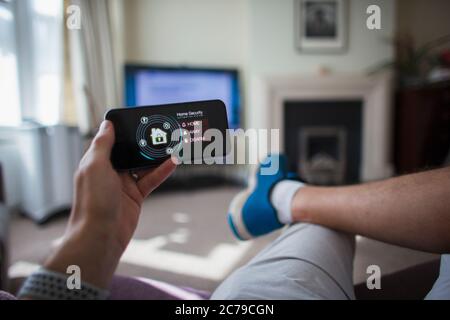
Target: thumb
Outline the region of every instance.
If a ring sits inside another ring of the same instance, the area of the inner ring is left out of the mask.
[[[102,122],[102,123],[97,134],[94,139],[92,144],[95,157],[99,157],[110,160],[109,159],[111,155],[111,151],[114,144],[115,138],[114,128],[112,122],[106,120]]]

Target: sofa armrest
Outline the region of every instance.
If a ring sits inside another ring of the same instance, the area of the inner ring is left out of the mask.
[[[439,275],[440,259],[437,259],[432,261],[407,268],[382,277],[381,280],[381,290],[369,290],[366,285],[366,283],[362,283],[355,286],[355,295],[358,300],[420,300],[424,299],[433,286]]]

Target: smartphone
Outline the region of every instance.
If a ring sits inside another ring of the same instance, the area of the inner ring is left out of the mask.
[[[229,152],[228,124],[226,106],[221,100],[211,100],[209,101],[201,101],[161,105],[114,109],[109,110],[105,115],[105,119],[112,121],[115,131],[115,143],[112,150],[111,160],[114,167],[118,171],[143,169],[158,166],[173,155],[183,163],[211,163],[211,160],[223,159]]]

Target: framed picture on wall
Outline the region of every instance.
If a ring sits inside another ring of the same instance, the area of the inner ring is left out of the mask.
[[[295,0],[295,26],[296,30],[295,34],[296,45],[299,50],[306,53],[341,53],[345,52],[347,48],[348,18],[348,5],[347,0]]]

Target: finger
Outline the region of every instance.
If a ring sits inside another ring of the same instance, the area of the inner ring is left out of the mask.
[[[131,174],[136,176],[138,178],[134,180],[139,180],[143,178],[145,176],[154,171],[157,168],[150,168],[152,169],[147,169],[135,171],[132,171]],[[172,156],[171,158],[172,162],[173,162],[177,165],[178,165],[182,162],[180,162],[175,158],[175,156]]]
[[[99,130],[92,143],[91,147],[95,157],[100,158],[107,159],[109,160],[111,155],[111,151],[114,144],[115,138],[114,128],[111,121],[106,120],[102,122]]]
[[[141,179],[155,170],[155,168],[151,168],[153,169],[142,170],[134,172],[132,173],[135,174],[137,176],[137,180],[140,180]]]
[[[163,182],[173,173],[177,166],[170,158],[158,167],[154,169],[146,175],[140,179],[137,183],[138,188],[143,196],[143,198],[147,196]]]
[[[123,190],[125,191],[128,196],[132,198],[135,202],[139,204],[142,202],[143,198],[141,193],[137,187],[137,184],[135,179],[133,179],[129,173],[122,173],[119,175],[122,181]]]
[[[129,173],[125,172],[121,173],[118,175],[121,177],[123,186],[128,190],[129,189],[134,187],[135,189],[136,187],[136,181]]]

